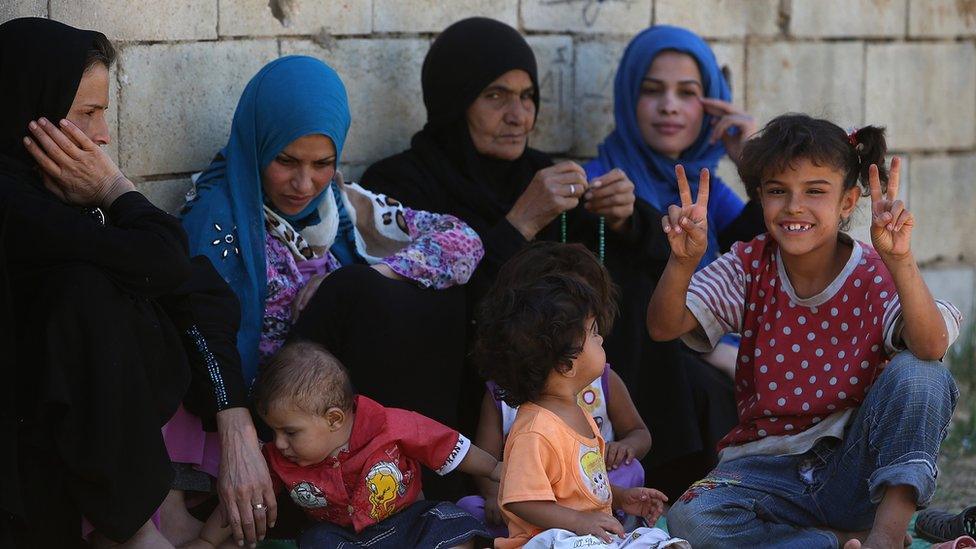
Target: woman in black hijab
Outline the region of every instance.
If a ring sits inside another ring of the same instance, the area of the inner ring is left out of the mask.
[[[547,155],[527,146],[527,136],[533,127],[539,104],[537,68],[532,50],[516,30],[490,18],[470,18],[451,25],[434,41],[422,67],[422,84],[428,119],[424,128],[413,136],[409,150],[373,164],[362,177],[364,187],[394,195],[411,207],[456,215],[473,227],[481,236],[487,252],[468,286],[468,317],[504,262],[531,240],[560,240],[582,243],[602,257],[621,293],[620,313],[605,344],[608,361],[625,382],[654,438],[654,446],[643,462],[650,476],[658,465],[699,451],[714,452],[714,443],[730,428],[736,417],[730,381],[688,352],[677,342],[654,343],[644,329],[647,302],[670,254],[659,221],[661,214],[647,203],[634,197],[634,186],[622,171],[614,170],[588,182],[582,168],[571,161],[554,164]],[[469,367],[469,380],[463,388],[462,402],[474,403],[465,413],[470,428],[483,387]],[[688,476],[706,473],[711,463],[695,464]],[[684,488],[677,485],[667,492],[680,495]]]
[[[188,391],[191,364],[205,372],[206,357],[197,352],[188,358],[182,339],[196,324],[207,334],[236,333],[221,317],[237,318],[236,302],[207,262],[189,261],[185,236],[178,221],[150,204],[99,147],[110,140],[104,112],[108,105],[108,69],[116,53],[104,35],[43,19],[15,19],[0,26],[0,101],[6,110],[0,121],[0,319],[4,353],[0,405],[0,545],[18,547],[71,547],[81,545],[83,516],[105,544],[159,535],[149,520],[169,490],[173,472],[159,431]],[[212,297],[204,306],[192,305],[186,296],[202,292]],[[234,348],[216,338],[212,348]],[[218,361],[234,366],[233,352]],[[206,372],[201,374],[203,391],[209,390]]]

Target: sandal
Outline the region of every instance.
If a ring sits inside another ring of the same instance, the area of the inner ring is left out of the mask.
[[[966,535],[976,537],[976,505],[967,508],[955,515],[940,509],[927,509],[919,512],[915,525],[915,532],[924,539],[934,542],[942,542],[951,541]]]

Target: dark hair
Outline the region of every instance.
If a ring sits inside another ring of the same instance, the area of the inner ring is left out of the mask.
[[[789,113],[774,118],[755,136],[745,143],[738,166],[738,172],[750,197],[756,200],[762,182],[767,178],[788,168],[796,159],[806,159],[818,166],[831,166],[844,174],[844,190],[852,189],[860,181],[866,188],[870,164],[877,164],[882,183],[889,181],[884,159],[887,149],[883,127],[867,126],[857,129],[852,140],[843,129],[828,120],[814,118],[804,114]]]
[[[617,310],[613,300],[615,291],[606,270],[584,246],[576,244],[536,243],[525,248],[504,265],[478,310],[478,335],[473,355],[482,375],[496,383],[500,390],[497,396],[513,407],[538,398],[550,373],[554,370],[561,372],[568,370],[582,351],[589,327],[586,323],[587,318],[593,316],[601,333],[607,333]]]
[[[339,360],[321,345],[304,340],[285,344],[261,371],[254,385],[254,396],[258,413],[265,416],[273,406],[284,404],[313,415],[324,416],[328,409],[335,407],[347,411],[352,409],[355,394],[346,369]]]
[[[84,72],[86,72],[97,64],[101,64],[108,70],[115,61],[117,55],[116,50],[109,39],[101,33],[97,33],[93,41],[91,49],[87,52],[84,67]]]

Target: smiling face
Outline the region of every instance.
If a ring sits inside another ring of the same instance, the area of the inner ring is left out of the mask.
[[[263,417],[266,423],[274,431],[274,445],[286,459],[301,466],[313,465],[322,461],[331,455],[348,442],[354,417],[336,408],[330,408],[324,416],[308,413],[283,403],[271,407]]]
[[[764,217],[767,228],[785,255],[801,256],[835,244],[841,221],[852,214],[860,194],[860,188],[856,186],[845,191],[843,187],[844,174],[837,169],[826,165],[819,166],[804,158],[797,158],[792,161],[787,169],[763,178],[759,189]]]
[[[268,164],[263,173],[262,184],[265,197],[269,200],[277,211],[286,215],[294,215],[300,212],[329,185],[336,171],[336,150],[331,138],[320,134],[313,134],[298,138],[287,146]]]
[[[110,143],[111,139],[105,114],[109,104],[109,71],[102,63],[94,63],[83,75],[66,118],[76,125],[90,139],[98,145],[106,145]]]
[[[533,98],[533,83],[528,73],[523,70],[517,69],[505,73],[486,87],[468,108],[466,114],[469,131],[476,150],[482,155],[503,160],[514,160],[520,157],[526,148],[529,134],[534,127],[536,108]]]
[[[687,54],[670,51],[665,51],[656,56],[643,79],[636,109],[637,122],[644,141],[655,151],[675,159],[695,142],[700,132],[705,110],[700,99],[704,93],[701,74],[696,61]]]

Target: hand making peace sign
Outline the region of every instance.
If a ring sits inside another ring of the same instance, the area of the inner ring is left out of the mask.
[[[707,233],[707,209],[709,190],[709,172],[707,168],[703,168],[700,173],[700,182],[696,201],[692,203],[690,187],[683,166],[679,164],[675,168],[681,202],[681,206],[675,205],[669,206],[668,214],[662,218],[663,231],[667,234],[671,248],[672,256],[679,260],[690,260],[697,264],[706,251],[708,242]]]
[[[914,225],[914,217],[905,207],[904,203],[897,199],[899,187],[900,165],[900,158],[894,156],[890,167],[886,192],[883,197],[878,167],[873,163],[869,169],[869,183],[872,205],[872,217],[871,234],[873,246],[883,257],[900,258],[910,253],[910,238],[912,229]]]

